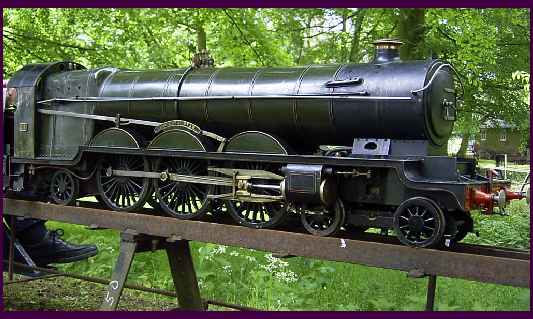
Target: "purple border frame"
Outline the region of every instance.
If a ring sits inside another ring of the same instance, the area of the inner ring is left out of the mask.
[[[377,6],[375,1],[367,0],[352,1],[348,0],[255,0],[246,2],[242,0],[221,0],[215,1],[203,0],[192,3],[183,1],[159,0],[154,0],[149,3],[151,7],[162,7],[211,8],[230,7],[235,8],[258,7],[287,8],[302,7],[366,7],[395,8],[415,7],[436,8],[442,7],[457,8],[531,8],[533,3],[523,0],[509,0],[505,1],[491,0],[476,0],[465,3],[458,0],[429,0],[422,3],[412,0],[383,0]],[[529,318],[533,316],[530,308],[530,312],[468,312],[464,311],[448,312],[354,312],[206,312],[138,312],[100,313],[96,315],[108,317],[115,316],[144,319],[148,316],[152,317],[197,316],[205,318],[220,318],[224,316],[234,316],[244,318],[269,318],[273,316],[280,318],[286,317],[307,319],[328,317],[335,318],[352,318],[356,316],[363,318],[428,318],[460,318],[468,316],[470,318],[499,318],[503,316],[515,318]],[[117,7],[140,8],[146,7],[147,2],[139,0],[122,1],[118,0],[94,0],[83,2],[77,2],[62,0],[50,0],[45,2],[34,0],[5,0],[0,6],[13,8],[32,7],[51,7],[74,8],[78,7],[91,8]],[[26,318],[31,315],[37,315],[41,318],[69,318],[74,315],[79,319],[94,318],[95,312],[35,312],[26,311],[22,312],[7,312],[1,317],[12,318]],[[0,304],[0,311],[4,311],[2,291],[2,298]],[[3,62],[3,44],[0,50],[0,57]],[[0,140],[3,140],[3,130],[0,130]],[[3,203],[3,192],[0,188],[0,197]],[[0,128],[3,127],[2,117],[0,117]],[[0,216],[3,212],[3,204],[0,207]],[[3,14],[0,20],[3,27]],[[530,136],[533,131],[530,124]],[[533,156],[530,151],[530,163]],[[3,276],[0,282],[3,288]],[[531,11],[530,13],[530,29],[531,25]],[[0,249],[3,254],[3,244]],[[1,74],[0,80],[4,80]],[[533,303],[532,297],[529,303]]]

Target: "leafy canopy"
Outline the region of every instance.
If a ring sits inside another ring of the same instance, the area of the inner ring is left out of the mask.
[[[530,39],[529,10],[524,9],[256,9],[4,9],[4,68],[3,73],[5,78],[27,63],[71,59],[92,68],[108,65],[125,68],[171,68],[187,66],[197,49],[205,47],[210,50],[217,66],[286,66],[319,63],[367,62],[373,57],[373,40],[388,37],[398,37],[407,42],[403,55],[412,58],[426,58],[435,55],[452,63],[459,72],[465,87],[464,101],[459,111],[459,120],[455,128],[458,133],[472,134],[476,132],[480,123],[491,118],[501,118],[522,128],[529,128],[529,43]]]

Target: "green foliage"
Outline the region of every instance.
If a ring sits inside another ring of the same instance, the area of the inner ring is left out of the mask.
[[[428,30],[427,37],[428,47],[453,64],[460,74],[465,86],[464,102],[459,111],[459,120],[455,127],[458,132],[470,134],[477,132],[481,123],[488,119],[501,118],[522,128],[529,128],[529,91],[525,99],[523,87],[520,81],[513,78],[513,72],[529,72],[530,64],[529,43],[529,10],[467,9],[437,9],[427,11],[427,23],[432,27]]]
[[[522,128],[529,128],[529,10],[525,9],[200,9],[4,9],[4,77],[8,77],[26,63],[71,59],[90,67],[109,65],[127,68],[170,68],[187,66],[196,50],[206,45],[218,66],[273,66],[324,63],[369,62],[373,55],[373,41],[380,38],[399,37],[406,43],[402,55],[408,58],[425,58],[436,55],[451,62],[458,70],[465,85],[464,102],[460,109],[456,132],[470,134],[477,133],[479,124],[490,118],[501,118]]]

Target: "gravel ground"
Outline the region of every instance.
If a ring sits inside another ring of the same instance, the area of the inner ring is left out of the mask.
[[[104,285],[81,281],[76,279],[61,277],[50,278],[8,285],[4,285],[3,291],[4,301],[5,311],[33,310],[82,311],[98,310],[103,299],[105,290]],[[118,310],[158,311],[165,310],[170,310],[177,307],[177,302],[174,298],[148,293],[125,289],[120,300]],[[18,280],[24,278],[15,274],[14,280]],[[4,273],[4,282],[7,281],[7,275]],[[210,307],[210,310],[217,310],[216,307]]]

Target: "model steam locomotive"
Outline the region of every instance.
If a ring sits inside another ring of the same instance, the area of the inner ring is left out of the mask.
[[[447,157],[445,148],[455,120],[457,105],[453,66],[440,60],[401,61],[398,54],[399,41],[379,40],[373,62],[366,64],[320,65],[286,68],[212,68],[212,60],[200,54],[191,67],[182,69],[139,71],[107,67],[89,70],[73,62],[26,65],[8,81],[4,117],[5,150],[4,171],[4,189],[12,194],[41,194],[59,204],[70,205],[79,197],[92,195],[113,210],[136,211],[148,203],[179,219],[201,219],[206,214],[228,213],[240,224],[254,228],[276,227],[289,215],[299,214],[303,225],[310,233],[323,236],[332,235],[341,228],[361,232],[371,227],[393,229],[402,243],[422,247],[433,247],[460,241],[473,227],[470,211],[479,207],[490,214],[496,206],[503,208],[508,200],[524,198],[527,194],[508,191],[506,182],[490,174],[486,177],[476,174],[476,161]]]

